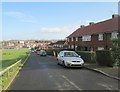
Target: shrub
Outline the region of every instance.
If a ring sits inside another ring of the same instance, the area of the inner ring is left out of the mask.
[[[116,38],[118,39],[112,39],[112,53],[114,60],[114,65],[120,66],[120,37]]]
[[[49,50],[46,50],[47,55],[49,55],[53,56],[54,54],[53,55],[53,50],[51,49],[47,49]]]
[[[83,51],[76,51],[83,59],[85,62],[95,63],[95,52]]]
[[[96,60],[99,65],[106,66],[113,66],[113,59],[111,51],[105,50],[98,50],[100,51],[96,51]]]

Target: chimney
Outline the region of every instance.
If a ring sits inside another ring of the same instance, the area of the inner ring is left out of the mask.
[[[93,25],[94,23],[95,22],[90,22],[89,25]]]
[[[82,28],[85,26],[83,25],[79,26]]]
[[[114,14],[113,13],[112,18],[115,18],[119,16],[118,14]]]

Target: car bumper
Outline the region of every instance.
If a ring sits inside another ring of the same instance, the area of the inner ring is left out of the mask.
[[[41,54],[39,55],[42,56],[48,56],[45,54],[46,55]]]
[[[84,63],[74,64],[76,63],[67,63],[67,67],[84,67]]]

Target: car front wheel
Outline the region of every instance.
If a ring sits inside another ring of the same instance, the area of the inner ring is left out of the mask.
[[[62,64],[65,69],[66,67],[65,62],[63,60]]]

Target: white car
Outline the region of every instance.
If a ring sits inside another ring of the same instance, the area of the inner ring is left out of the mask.
[[[37,55],[40,55],[40,50],[37,50]]]
[[[58,66],[59,64],[62,65],[64,66],[62,67],[83,67],[84,65],[84,60],[80,57],[82,56],[80,56],[74,51],[62,51],[58,54],[57,58],[58,62]]]
[[[40,50],[40,56],[47,56],[47,54],[45,50]]]

